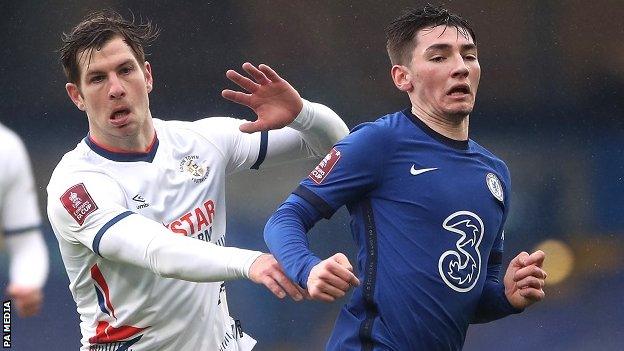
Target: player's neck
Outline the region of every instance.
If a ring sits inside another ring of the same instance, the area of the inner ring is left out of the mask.
[[[469,115],[462,117],[453,117],[439,116],[435,114],[429,113],[422,109],[414,105],[411,108],[413,114],[422,121],[430,128],[436,132],[448,138],[455,140],[464,141],[468,139],[469,133]]]
[[[107,138],[103,138],[93,133],[89,133],[89,137],[91,141],[100,147],[109,151],[117,153],[146,153],[150,152],[157,138],[156,135],[155,130],[152,128],[150,133],[144,134],[146,136],[138,136],[135,138],[117,138],[113,140],[107,140]]]

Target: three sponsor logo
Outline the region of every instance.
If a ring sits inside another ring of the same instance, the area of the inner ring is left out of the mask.
[[[484,232],[484,224],[480,217],[469,211],[458,211],[448,216],[443,222],[442,227],[447,231],[459,236],[453,248],[444,252],[440,257],[438,264],[439,273],[444,282],[452,289],[458,292],[468,292],[473,288],[478,280],[480,275],[482,259],[481,260],[480,244],[483,238]]]

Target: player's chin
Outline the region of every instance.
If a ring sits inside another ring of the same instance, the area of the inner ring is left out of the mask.
[[[469,115],[473,110],[473,104],[463,104],[459,105],[453,106],[447,109],[446,114],[452,118],[455,119],[462,119]]]
[[[120,126],[114,129],[113,133],[117,135],[118,137],[123,138],[132,137],[137,135],[139,131],[137,126],[136,123],[130,122],[128,123]]]

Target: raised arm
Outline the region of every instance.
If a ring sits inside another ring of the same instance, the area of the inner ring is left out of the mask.
[[[258,118],[255,122],[244,123],[240,127],[241,132],[250,133],[283,128],[291,123],[303,108],[303,102],[299,94],[287,81],[283,79],[269,66],[262,64],[257,67],[246,61],[241,67],[254,79],[248,78],[233,70],[228,70],[225,75],[248,93],[226,89],[222,93],[223,98],[248,107],[254,111]]]
[[[233,70],[227,71],[226,76],[247,92],[228,90],[222,92],[223,97],[229,100],[246,106],[253,110],[257,116],[257,121],[242,124],[239,129],[243,132],[250,133],[272,131],[268,136],[268,149],[266,155],[268,163],[280,163],[286,160],[302,158],[308,156],[322,156],[337,142],[348,134],[348,128],[336,113],[326,106],[304,100],[292,86],[267,65],[262,64],[256,67],[249,63],[244,63],[243,68],[253,79],[245,77]]]

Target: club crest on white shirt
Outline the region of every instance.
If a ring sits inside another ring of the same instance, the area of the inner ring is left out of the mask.
[[[498,200],[502,202],[504,201],[504,195],[502,187],[500,181],[496,175],[492,173],[488,173],[486,176],[486,183],[488,187],[488,188],[494,197]]]
[[[206,179],[208,175],[210,170],[208,166],[203,162],[199,163],[199,156],[195,155],[188,155],[183,158],[180,162],[179,168],[180,172],[184,173],[194,182],[198,184],[202,182]]]

